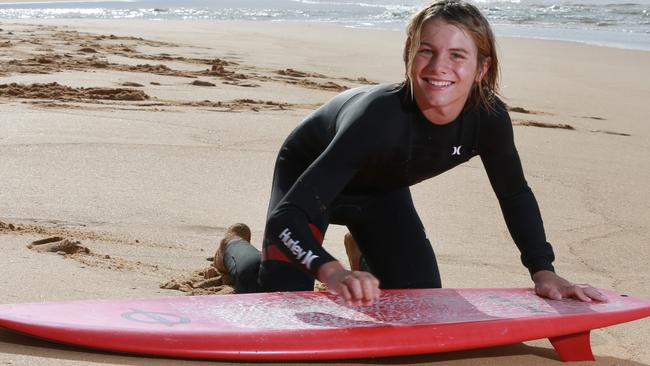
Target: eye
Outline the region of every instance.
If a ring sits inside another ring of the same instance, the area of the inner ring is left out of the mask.
[[[428,48],[424,48],[420,49],[416,52],[419,54],[427,55],[432,54],[432,50]]]
[[[466,58],[465,54],[456,52],[452,52],[451,55],[452,59],[458,60],[462,60],[466,59]]]

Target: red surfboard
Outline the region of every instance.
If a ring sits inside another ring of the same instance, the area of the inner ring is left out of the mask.
[[[347,306],[331,294],[319,292],[277,293],[154,298],[137,300],[100,300],[0,305],[0,326],[25,334],[57,342],[112,351],[174,357],[231,360],[290,360],[343,359],[431,353],[502,345],[548,337],[563,361],[593,360],[589,338],[590,330],[650,316],[650,302],[613,291],[600,290],[611,299],[605,303],[585,303],[569,299],[558,301],[540,298],[530,289],[423,289],[419,290],[384,290],[379,300],[373,306]]]

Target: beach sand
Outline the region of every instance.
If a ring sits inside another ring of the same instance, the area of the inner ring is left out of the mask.
[[[207,270],[224,228],[237,221],[251,225],[254,245],[260,245],[275,156],[284,138],[302,118],[341,90],[365,84],[402,81],[401,32],[351,29],[320,24],[175,21],[1,21],[0,28],[0,246],[4,258],[0,267],[0,303],[186,295],[190,293],[228,292],[217,273]],[[650,179],[650,87],[650,53],[540,40],[500,38],[503,95],[511,108],[517,145],[529,183],[539,201],[549,241],[555,246],[557,272],[571,280],[650,298],[647,284],[650,232],[648,183]],[[436,251],[445,287],[531,287],[531,282],[508,233],[479,159],[413,187],[414,200]],[[60,346],[0,331],[0,365],[190,365],[198,362],[110,354]],[[361,361],[352,364],[525,365],[561,364],[547,340],[502,347],[432,355]],[[592,342],[597,361],[588,365],[650,365],[650,320],[642,320],[592,332]],[[324,246],[344,262],[343,227],[330,226]],[[27,248],[32,241],[53,238],[45,250]]]

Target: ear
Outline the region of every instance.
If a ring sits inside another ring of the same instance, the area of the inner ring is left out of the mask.
[[[475,80],[476,82],[480,82],[487,73],[491,65],[491,57],[487,57],[481,61],[477,68],[477,74]]]

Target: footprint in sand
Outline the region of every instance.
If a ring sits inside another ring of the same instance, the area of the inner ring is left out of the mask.
[[[143,87],[144,85],[139,83],[133,82],[124,82],[119,85],[126,87]]]
[[[520,126],[528,126],[546,128],[550,128],[570,130],[575,130],[575,128],[568,124],[556,124],[544,122],[535,121],[531,120],[513,119],[513,124]]]
[[[203,86],[212,87],[216,86],[216,84],[209,82],[200,80],[196,80],[189,84],[197,86]]]
[[[34,241],[27,246],[28,248],[42,253],[45,252],[50,252],[64,254],[73,254],[80,253],[89,254],[90,250],[86,247],[82,246],[80,242],[65,238],[56,236]]]
[[[92,48],[88,47],[84,47],[80,49],[79,48],[78,52],[85,53],[98,53],[98,51]]]
[[[602,133],[612,135],[629,137],[632,134],[618,132],[614,131],[604,130],[590,130],[590,132],[598,133]]]
[[[185,292],[195,295],[220,294],[228,294],[234,292],[231,280],[219,272],[212,266],[199,270],[194,270],[191,274],[173,278],[164,283],[160,284],[160,288]]]
[[[535,114],[535,113],[522,107],[508,107],[509,112],[513,112],[525,114]]]
[[[22,228],[18,226],[18,227],[13,224],[9,223],[5,223],[1,221],[0,222],[0,233],[7,232],[12,232],[18,230],[22,230]]]

